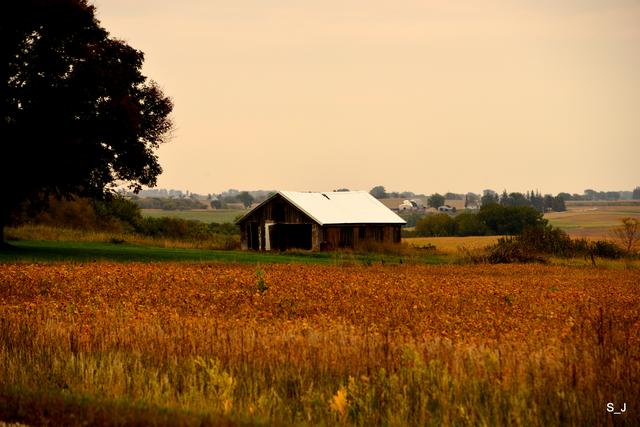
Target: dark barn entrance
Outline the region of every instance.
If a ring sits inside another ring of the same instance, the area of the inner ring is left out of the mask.
[[[247,223],[248,230],[247,234],[248,242],[248,248],[254,250],[260,250],[259,231],[259,225],[256,221]]]
[[[299,224],[277,223],[270,226],[270,237],[272,248],[282,251],[289,249],[299,249],[310,250],[312,247],[312,224]]]

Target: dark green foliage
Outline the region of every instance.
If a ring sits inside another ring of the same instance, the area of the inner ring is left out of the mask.
[[[206,205],[199,201],[188,198],[167,198],[153,197],[139,198],[137,197],[132,199],[141,209],[151,209],[174,210],[206,209]],[[214,202],[220,203],[218,200],[210,203],[214,208]]]
[[[481,205],[486,205],[495,203],[499,203],[499,198],[498,194],[494,191],[489,189],[485,189],[487,190],[483,190],[483,194],[480,200],[481,200]]]
[[[617,245],[611,242],[602,240],[596,240],[598,241],[590,242],[589,253],[599,257],[613,259],[617,259],[621,258],[624,254]]]
[[[406,221],[405,227],[415,227],[417,224],[417,222],[424,218],[427,215],[423,212],[419,212],[413,211],[406,210],[408,211],[401,211],[397,214]]]
[[[515,237],[501,238],[495,245],[488,247],[487,261],[491,263],[534,262],[546,262],[544,256],[573,257],[590,257],[595,264],[594,257],[616,259],[622,257],[622,252],[615,244],[605,241],[592,241],[585,239],[572,239],[562,230],[550,226],[526,227],[521,234]]]
[[[369,193],[375,198],[378,199],[386,198],[387,196],[386,190],[384,186],[379,185],[372,188]]]
[[[103,200],[94,200],[86,198],[73,197],[68,200],[59,200],[52,198],[43,206],[35,210],[30,209],[28,205],[24,205],[22,211],[15,212],[10,223],[13,225],[34,224],[56,227],[89,230],[118,232],[133,231],[142,219],[139,208],[133,202],[118,195],[112,195]]]
[[[417,221],[414,233],[418,236],[433,237],[454,236],[499,235],[515,235],[520,233],[527,227],[540,227],[546,225],[541,213],[530,207],[506,207],[495,203],[482,206],[478,214],[464,212],[454,217],[444,214],[428,215]]]
[[[215,223],[207,224],[200,221],[179,219],[180,218],[164,217],[157,218],[149,217],[144,217],[135,228],[135,231],[145,236],[166,238],[180,240],[187,240],[198,241],[207,240],[217,234],[232,235],[239,234],[239,230],[237,226],[233,224],[219,224]]]
[[[156,84],[142,75],[143,54],[119,40],[111,38],[95,17],[95,9],[83,0],[21,0],[4,3],[0,19],[0,134],[0,156],[3,160],[0,179],[5,184],[0,212],[0,229],[6,224],[12,212],[25,200],[47,202],[51,197],[62,198],[75,194],[101,199],[109,193],[114,182],[125,181],[136,191],[144,185],[153,186],[161,170],[155,151],[172,127],[169,117],[173,105]]]
[[[239,235],[239,229],[237,225],[229,223],[212,223],[208,224],[200,221],[168,217],[155,218],[142,216],[139,208],[134,202],[118,195],[103,200],[98,201],[84,198],[76,198],[70,201],[62,201],[52,200],[44,210],[32,216],[24,213],[15,221],[13,225],[30,224],[41,224],[56,227],[100,231],[123,232],[131,232],[150,237],[171,239],[187,241],[200,241],[209,240],[220,235],[231,237]]]
[[[543,214],[528,206],[504,206],[497,204],[482,205],[478,214],[479,220],[486,225],[489,230],[489,234],[504,235],[515,235],[520,233],[527,227],[536,227],[546,225],[546,220],[543,219]]]
[[[530,263],[534,262],[541,263],[546,263],[545,258],[539,255],[533,248],[526,245],[514,238],[510,237],[506,238],[500,238],[498,242],[489,248],[489,252],[487,256],[487,261],[492,264],[517,263]]]
[[[242,202],[245,208],[249,208],[253,202],[254,200],[253,196],[246,191],[242,191],[237,197],[240,202]]]
[[[575,256],[577,247],[567,233],[557,228],[550,226],[540,226],[538,227],[526,227],[521,234],[516,237],[516,241],[522,245],[534,251],[566,257]]]
[[[566,208],[564,196],[558,195],[552,199],[551,206],[551,210],[555,211],[556,212],[563,212],[567,210]]]
[[[455,217],[454,220],[456,225],[455,230],[455,234],[458,236],[479,236],[488,234],[488,229],[486,225],[482,222],[477,214],[463,212]]]
[[[444,205],[445,203],[445,197],[437,193],[435,193],[428,197],[427,204],[430,207],[437,208]]]
[[[632,193],[632,199],[636,200],[640,200],[640,186],[639,186],[635,188],[634,189]]]
[[[418,236],[437,237],[450,236],[455,235],[456,226],[455,221],[452,217],[446,214],[437,214],[435,215],[429,215],[418,221],[415,228],[416,233]]]
[[[514,192],[507,194],[505,190],[500,198],[500,204],[504,206],[514,207],[519,206],[532,206],[531,202],[523,193]]]
[[[136,227],[142,219],[139,207],[135,203],[130,200],[118,195],[103,200],[92,200],[91,203],[98,217],[106,221],[111,220],[115,220],[124,225],[126,229],[132,229]]]

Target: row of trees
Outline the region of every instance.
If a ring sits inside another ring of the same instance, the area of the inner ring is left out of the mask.
[[[541,213],[529,206],[504,206],[495,202],[481,207],[478,213],[472,213],[464,212],[453,217],[446,214],[429,215],[417,221],[414,233],[418,236],[433,237],[454,236],[493,235],[513,235],[521,233],[527,227],[545,225],[547,222]]]
[[[481,195],[471,192],[465,194],[448,192],[443,195],[435,193],[430,196],[420,195],[410,192],[387,192],[384,186],[378,185],[370,189],[370,194],[379,199],[388,198],[427,198],[435,196],[440,200],[465,200],[465,204],[481,201],[482,204],[497,203],[514,206],[531,206],[539,210],[561,210],[565,201],[588,201],[601,200],[605,201],[627,199],[640,200],[640,186],[635,188],[631,191],[597,191],[590,189],[584,190],[584,194],[561,192],[554,196],[550,194],[542,194],[538,191],[528,191],[524,193],[508,193],[505,189],[501,195],[494,190],[488,189],[484,190]]]
[[[532,207],[539,212],[554,211],[559,212],[567,210],[563,196],[554,196],[548,194],[543,196],[540,192],[529,191],[525,194],[517,192],[508,193],[505,189],[502,194],[498,195],[494,190],[484,190],[481,200],[481,205],[495,204],[499,204],[503,206],[511,206],[515,207],[522,206]]]
[[[414,193],[409,191],[401,192],[387,192],[384,186],[380,185],[373,187],[369,192],[372,196],[378,199],[393,198],[404,198],[409,199],[414,198],[419,196]],[[343,191],[346,189],[339,189],[338,191]]]

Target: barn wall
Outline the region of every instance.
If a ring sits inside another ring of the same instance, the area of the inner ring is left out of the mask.
[[[280,233],[284,230],[284,226],[278,230],[278,224],[310,224],[310,249],[315,251],[324,250],[334,250],[342,248],[354,248],[363,243],[370,241],[386,243],[400,243],[400,225],[385,224],[330,225],[322,227],[285,199],[278,195],[262,206],[250,213],[240,224],[242,250],[252,249],[251,242],[257,240],[258,246],[253,248],[259,250],[266,250],[267,236],[265,224],[273,223],[268,236],[271,251],[281,249],[283,244],[287,248],[285,240],[290,241],[291,239],[284,239]],[[297,230],[292,225],[288,230]]]
[[[320,231],[319,227],[313,220],[282,197],[278,195],[266,203],[253,211],[240,223],[241,237],[241,248],[245,250],[251,249],[250,224],[256,224],[259,231],[259,245],[258,250],[267,250],[267,238],[270,244],[270,249],[275,250],[279,248],[277,224],[307,224],[311,225],[311,249],[316,250],[320,250]],[[265,225],[269,223],[275,224],[270,230],[268,238]]]
[[[369,241],[387,244],[400,243],[400,235],[401,225],[381,225],[361,224],[359,225],[330,225],[322,227],[323,231],[322,235],[323,239],[320,246],[322,250],[333,250],[341,248],[354,248]]]

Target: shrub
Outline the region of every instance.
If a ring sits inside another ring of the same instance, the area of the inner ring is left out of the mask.
[[[418,221],[422,219],[426,216],[426,213],[422,212],[410,211],[402,211],[397,214],[406,221],[406,227],[414,227],[416,226]]]
[[[124,233],[134,233],[147,237],[158,239],[182,240],[190,242],[204,242],[216,248],[231,249],[240,248],[239,229],[237,225],[228,223],[221,224],[215,223],[208,224],[198,221],[167,217],[156,218],[142,217],[140,209],[135,203],[117,194],[109,199],[101,201],[84,198],[75,198],[71,200],[58,200],[53,198],[49,200],[48,206],[38,212],[31,212],[26,208],[22,213],[14,218],[12,225],[34,224],[57,228],[101,232]]]
[[[487,227],[480,219],[477,214],[464,212],[458,215],[454,218],[456,235],[461,236],[475,236],[486,235],[489,231]]]
[[[546,225],[547,221],[543,219],[543,214],[528,206],[504,206],[494,203],[482,206],[478,214],[478,218],[489,230],[491,234],[505,235],[516,235],[522,233],[525,228],[530,227],[538,227]]]
[[[599,241],[591,242],[591,253],[595,256],[604,258],[617,259],[621,258],[624,254],[622,250],[612,242],[601,240],[597,240]]]
[[[526,227],[523,231],[517,238],[520,243],[536,251],[553,255],[567,257],[574,256],[580,252],[567,233],[557,228],[550,226],[539,226],[537,227]]]
[[[500,239],[497,244],[488,248],[487,260],[491,263],[530,262],[545,262],[542,254],[562,257],[591,256],[593,263],[593,257],[616,259],[622,257],[622,252],[616,245],[611,242],[600,240],[594,242],[586,239],[572,239],[562,230],[549,226],[542,227],[529,227],[516,237]]]
[[[548,262],[545,258],[538,254],[534,248],[521,241],[516,238],[500,238],[497,243],[489,248],[489,252],[487,256],[487,261],[492,264],[511,263],[530,263],[534,262],[539,263],[544,263]]]
[[[427,216],[417,222],[415,229],[417,235],[427,237],[437,237],[450,236],[455,234],[455,230],[456,224],[453,218],[446,214],[436,214]]]

